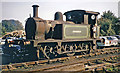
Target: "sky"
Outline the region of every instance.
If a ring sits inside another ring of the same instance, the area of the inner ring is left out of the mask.
[[[33,12],[32,5],[36,4],[39,5],[39,9],[38,16],[43,19],[48,20],[54,20],[54,16],[55,12],[59,11],[63,13],[67,11],[79,9],[82,10],[93,11],[100,12],[99,18],[101,16],[104,11],[108,11],[108,10],[112,11],[115,15],[116,16],[118,17],[118,15],[120,12],[118,14],[119,9],[118,11],[118,4],[119,0],[0,0],[1,1],[0,4],[0,20],[7,20],[11,19],[20,20],[18,21],[22,22],[23,26],[25,26],[25,22],[28,17],[29,17],[30,13],[32,17],[33,16]]]

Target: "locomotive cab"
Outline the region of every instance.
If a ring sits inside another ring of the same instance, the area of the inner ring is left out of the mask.
[[[76,24],[80,24],[84,22],[84,17],[85,11],[83,10],[73,10],[71,11],[65,12],[64,14],[66,17],[66,21],[70,21],[75,23]]]
[[[95,25],[96,22],[97,24],[97,17],[99,13],[99,12],[88,11],[82,10],[70,10],[72,11],[68,11],[63,14],[66,16],[66,21],[71,21],[75,23],[76,24],[88,24]]]

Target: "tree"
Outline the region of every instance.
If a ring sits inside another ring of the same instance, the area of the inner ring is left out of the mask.
[[[6,32],[11,32],[15,30],[23,30],[23,26],[22,23],[17,20],[2,20],[2,24],[3,30],[5,26]]]
[[[0,38],[3,34],[4,36],[6,31],[5,27],[2,27],[2,23],[0,23]]]
[[[120,33],[120,21],[118,21],[115,26],[115,31],[118,36]]]
[[[109,10],[106,12],[107,11],[103,12],[102,18],[110,19],[112,22],[114,26],[116,22],[117,23],[119,20],[119,18],[118,18]]]
[[[0,22],[0,38],[2,35],[2,24]]]
[[[119,23],[120,25],[119,18],[118,18],[110,11],[105,12],[107,11],[103,12],[103,14],[99,20],[98,25],[102,26],[101,27],[101,35],[107,36],[110,35],[115,35],[120,33],[120,32],[119,26],[120,27]]]
[[[2,23],[0,23],[0,38],[1,36],[6,34],[6,32],[11,32],[15,30],[23,30],[23,26],[22,23],[17,20],[2,20]]]
[[[112,25],[113,25],[111,20],[109,19],[102,19],[101,22],[100,20],[98,24],[101,26],[101,35],[104,36],[115,35],[115,31],[112,29]]]

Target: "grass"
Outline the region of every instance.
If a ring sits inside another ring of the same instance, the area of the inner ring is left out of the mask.
[[[107,71],[116,71],[114,72],[119,71],[120,71],[120,67],[110,67],[105,70]]]

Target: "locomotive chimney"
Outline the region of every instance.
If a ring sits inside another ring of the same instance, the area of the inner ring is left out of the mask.
[[[33,17],[38,17],[38,7],[40,6],[36,5],[31,6],[33,7]]]

